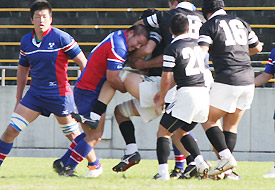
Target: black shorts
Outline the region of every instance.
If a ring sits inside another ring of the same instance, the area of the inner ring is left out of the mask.
[[[187,123],[172,116],[171,117],[171,112],[170,114],[164,113],[161,119],[160,124],[165,128],[171,133],[172,133],[178,129],[180,128],[185,131],[188,132],[192,130],[196,125],[198,123],[194,122],[193,122],[190,124]]]

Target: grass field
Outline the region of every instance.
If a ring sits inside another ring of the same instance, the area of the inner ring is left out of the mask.
[[[203,180],[192,179],[188,180],[181,180],[159,181],[153,180],[152,178],[158,171],[157,160],[142,160],[139,165],[137,165],[131,168],[125,173],[125,177],[120,173],[114,173],[111,169],[114,165],[118,163],[119,159],[102,159],[101,161],[104,171],[103,175],[98,178],[92,179],[83,177],[87,170],[86,166],[87,162],[85,161],[78,166],[77,173],[80,177],[62,177],[57,175],[52,169],[52,163],[56,158],[10,158],[8,157],[3,164],[0,170],[0,189],[6,190],[29,189],[41,190],[56,189],[64,190],[71,189],[79,190],[116,189],[134,189],[138,190],[149,189],[167,189],[201,190],[199,189],[208,190],[208,189],[215,190],[225,189],[236,190],[234,189],[249,190],[253,189],[271,190],[275,190],[275,179],[266,179],[262,178],[262,175],[269,171],[274,164],[271,162],[238,162],[238,167],[237,172],[243,178],[239,181],[227,180],[214,181],[209,179]],[[173,168],[173,161],[169,161],[170,168]],[[210,162],[214,165],[216,163]]]

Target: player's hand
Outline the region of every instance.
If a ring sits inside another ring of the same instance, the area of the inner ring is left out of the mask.
[[[163,101],[160,97],[160,92],[159,92],[155,94],[154,99],[154,103],[156,104],[155,109],[155,113],[158,115],[162,114],[158,111],[161,111],[159,110],[160,106],[162,111],[163,110],[165,102],[164,104],[164,99]]]
[[[145,65],[145,63],[146,61],[142,59],[136,59],[132,61],[132,65],[133,67],[132,68],[138,69],[142,69],[146,68]]]

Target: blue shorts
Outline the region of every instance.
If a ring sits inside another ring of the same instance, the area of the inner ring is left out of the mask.
[[[71,112],[75,112],[75,107],[73,95],[65,96],[57,96],[49,95],[47,96],[42,94],[38,94],[30,90],[28,90],[26,94],[23,98],[20,103],[21,104],[30,109],[39,112],[44,116],[49,117],[51,113],[55,114],[56,116],[63,117],[70,115]]]
[[[76,106],[78,110],[78,113],[82,115],[87,118],[90,118],[90,112],[92,112],[99,95],[100,91],[94,91],[86,90],[75,87],[74,90],[74,97]]]

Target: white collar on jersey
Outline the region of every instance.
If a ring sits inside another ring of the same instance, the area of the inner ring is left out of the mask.
[[[177,8],[182,8],[187,9],[191,11],[193,11],[193,7],[192,3],[188,2],[183,2],[179,3],[176,7]]]
[[[186,38],[189,38],[189,34],[187,33],[183,34],[182,34],[173,39],[171,43],[172,43],[178,40]]]
[[[209,20],[214,17],[218,15],[226,15],[227,14],[225,10],[221,9],[218,10],[211,15],[208,20]]]

